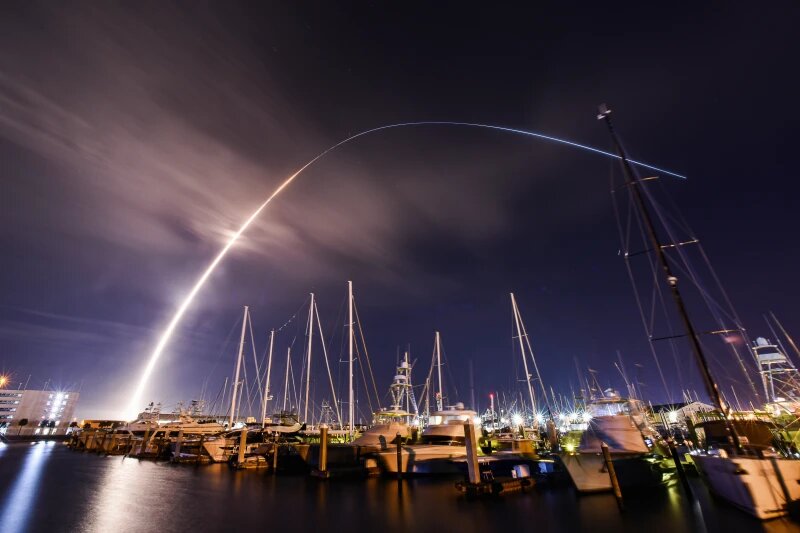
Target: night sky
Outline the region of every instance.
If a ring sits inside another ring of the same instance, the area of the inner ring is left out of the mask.
[[[631,156],[688,176],[660,180],[699,236],[750,335],[769,335],[761,315],[772,309],[790,331],[799,336],[796,153],[800,120],[797,23],[800,10],[796,2],[719,3],[690,7],[639,5],[619,8],[497,5],[365,3],[345,7],[337,3],[140,3],[112,4],[5,2],[0,10],[0,369],[31,387],[81,388],[80,417],[114,416],[124,406],[161,331],[194,282],[225,241],[282,180],[330,145],[364,129],[397,122],[444,120],[487,123],[536,131],[611,150],[609,133],[595,118],[597,104],[608,102]],[[387,130],[342,147],[309,169],[266,210],[205,286],[158,365],[145,397],[167,405],[198,397],[204,382],[212,399],[233,368],[242,306],[250,304],[260,359],[268,333],[296,316],[277,336],[278,354],[293,341],[300,354],[308,293],[316,292],[338,382],[345,383],[343,334],[346,281],[351,279],[378,386],[383,394],[393,374],[396,349],[410,344],[418,384],[427,372],[436,328],[442,332],[449,400],[469,402],[468,361],[474,360],[476,394],[483,408],[489,391],[519,391],[519,355],[514,350],[509,291],[515,291],[546,384],[565,395],[578,386],[574,359],[598,371],[602,385],[624,386],[613,364],[619,349],[631,374],[637,367],[643,395],[655,403],[669,399],[655,372],[622,260],[609,187],[610,161],[597,155],[506,133],[440,126]],[[672,394],[702,386],[688,351],[680,378],[673,363],[663,364]],[[318,402],[325,394],[322,366],[315,368]],[[272,369],[282,380],[283,360]]]

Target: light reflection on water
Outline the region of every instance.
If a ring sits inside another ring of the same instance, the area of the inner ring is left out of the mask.
[[[53,442],[42,442],[32,445],[21,445],[29,448],[14,482],[3,501],[0,513],[0,526],[4,533],[14,533],[25,531],[27,522],[35,507],[37,490],[41,473],[54,444]]]
[[[231,471],[225,465],[179,466],[73,452],[60,445],[14,445],[0,450],[0,494],[4,494],[0,511],[0,531],[86,531],[107,533],[233,530],[245,532],[250,530],[313,531],[340,533],[356,531],[457,532],[504,530],[515,531],[631,531],[653,533],[660,531],[765,531],[779,533],[799,530],[788,521],[773,521],[764,526],[735,510],[714,504],[697,479],[692,481],[700,501],[693,506],[687,504],[681,490],[676,486],[643,494],[626,494],[626,513],[620,514],[611,495],[577,497],[569,486],[545,487],[526,494],[516,494],[493,500],[470,501],[458,496],[451,481],[417,480],[399,482],[385,479],[319,481],[305,476],[275,477],[260,471]]]

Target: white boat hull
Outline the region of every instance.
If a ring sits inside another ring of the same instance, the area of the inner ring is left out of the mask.
[[[763,520],[781,517],[786,514],[786,499],[775,467],[776,465],[791,500],[800,500],[800,460],[777,459],[774,464],[768,459],[740,457],[723,457],[715,455],[699,455],[692,455],[692,459],[700,472],[705,478],[710,488],[716,495],[751,515]]]
[[[427,475],[428,474],[448,474],[461,472],[461,467],[452,461],[455,459],[462,459],[466,457],[466,446],[426,445],[402,446],[401,453],[402,473]],[[378,460],[382,470],[387,473],[394,474],[398,473],[398,465],[396,449],[378,452]]]
[[[583,493],[594,492],[610,491],[612,488],[609,475],[606,469],[604,460],[601,455],[586,453],[588,454],[565,454],[561,456],[562,462],[567,470],[570,477],[578,491]]]

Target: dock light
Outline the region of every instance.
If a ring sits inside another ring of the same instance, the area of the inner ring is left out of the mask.
[[[588,412],[584,412],[583,414],[582,412],[581,418],[584,423],[589,423],[592,417]]]
[[[545,418],[543,414],[542,413],[539,413],[536,415],[536,419],[539,424],[544,424],[545,422]]]
[[[519,426],[523,424],[523,418],[520,414],[516,414],[512,416],[512,420],[513,424],[515,427]]]
[[[5,388],[9,381],[9,376],[5,375],[0,375],[0,388]]]

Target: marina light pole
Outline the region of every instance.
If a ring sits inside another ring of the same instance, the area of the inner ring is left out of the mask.
[[[244,312],[243,319],[240,342],[237,359],[235,370],[235,375],[232,387],[232,393],[229,423],[229,429],[233,427],[235,415],[237,396],[237,390],[239,382],[243,354],[243,350],[245,339],[245,335],[249,309],[248,306],[244,306]]]

